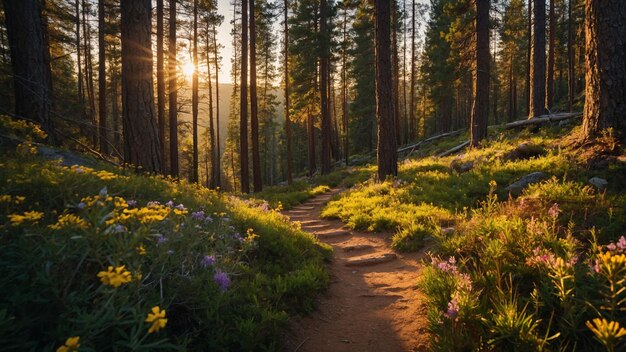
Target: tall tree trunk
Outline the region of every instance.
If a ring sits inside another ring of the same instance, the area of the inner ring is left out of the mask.
[[[555,34],[556,28],[555,7],[554,0],[550,0],[549,17],[549,31],[548,54],[547,66],[546,89],[545,106],[549,111],[552,109],[554,96],[554,68],[555,46]]]
[[[153,60],[151,44],[151,1],[147,0],[121,1],[121,31],[122,53],[122,92],[124,139],[124,161],[147,172],[156,172],[161,170],[160,148],[155,120],[152,70]]]
[[[527,39],[528,46],[527,50],[526,75],[526,108],[527,116],[530,117],[531,113],[530,107],[531,105],[530,101],[531,97],[531,80],[532,82],[531,73],[532,47],[532,11],[533,7],[532,4],[534,0],[527,0],[528,4]]]
[[[169,111],[169,127],[170,149],[170,175],[177,178],[179,175],[178,138],[177,102],[177,61],[176,54],[177,50],[176,45],[176,6],[177,0],[170,0],[169,5],[169,25],[168,48],[168,55]]]
[[[56,140],[53,121],[50,117],[50,112],[52,93],[48,49],[43,29],[42,10],[38,0],[4,0],[5,21],[10,49],[13,74],[15,101],[15,113],[18,117],[38,122],[47,134],[50,142],[55,144]]]
[[[292,159],[291,136],[290,105],[289,72],[289,39],[288,16],[289,0],[284,0],[284,77],[284,81],[285,87],[284,91],[285,107],[285,122],[286,144],[286,151],[287,181],[289,185],[293,183],[292,172]]]
[[[344,149],[345,165],[349,166],[349,143],[348,120],[348,116],[347,111],[348,107],[347,100],[347,59],[346,61],[348,44],[347,41],[347,27],[348,13],[347,5],[344,1],[342,5],[343,9],[343,18],[342,29],[343,33],[342,54],[342,69],[341,73],[342,85],[342,119],[344,139],[343,141]]]
[[[489,107],[489,69],[490,61],[489,38],[489,18],[490,0],[476,0],[476,56],[474,88],[475,92],[471,120],[471,124],[470,143],[472,147],[477,147],[482,139],[487,138],[487,131]]]
[[[568,111],[573,111],[573,104],[575,92],[574,59],[573,44],[573,23],[572,12],[573,0],[568,0],[568,32],[567,45],[568,67]]]
[[[534,18],[533,25],[531,66],[530,70],[531,74],[531,85],[530,110],[529,119],[545,114],[545,102],[546,90],[545,86],[546,78],[545,27],[545,0],[533,0],[533,12]]]
[[[376,113],[378,129],[377,156],[378,171],[377,173],[379,182],[384,181],[388,175],[397,176],[397,146],[393,99],[393,92],[391,56],[391,22],[390,24],[391,15],[390,2],[387,0],[375,0],[375,32],[376,88]]]
[[[216,157],[215,184],[216,187],[221,187],[221,157],[220,134],[220,116],[219,93],[219,65],[218,50],[218,46],[216,38],[216,29],[214,24],[213,27],[213,45],[214,51],[215,73],[216,109],[215,115],[216,117]]]
[[[162,168],[161,173],[166,174],[166,132],[165,103],[165,83],[164,60],[164,0],[157,0],[156,8],[157,12],[156,47],[157,53],[156,57],[157,61],[156,65],[157,75],[157,104],[158,128],[160,147],[160,152],[162,163]]]
[[[99,110],[98,114],[99,118],[99,128],[100,150],[103,153],[108,154],[107,122],[107,110],[106,83],[105,40],[105,30],[106,26],[105,19],[105,7],[104,0],[98,0],[98,22],[99,26],[98,39],[98,68]]]
[[[327,27],[328,15],[327,0],[320,0],[320,63],[320,90],[321,112],[321,174],[328,174],[331,170],[331,148],[332,128],[329,103],[328,94],[329,70],[329,61],[330,39]]]
[[[513,88],[514,90],[513,83],[513,54],[509,59],[508,85],[509,90],[508,95],[508,116],[507,121],[510,121],[509,122],[514,120],[514,115],[513,106],[514,102]]]
[[[258,105],[257,87],[256,52],[256,33],[255,10],[255,5],[254,0],[250,0],[250,11],[249,15],[250,27],[250,93],[251,117],[250,121],[251,125],[252,154],[253,178],[253,184],[254,192],[262,192],[262,181],[260,160],[259,139]]]
[[[249,175],[248,152],[248,117],[247,86],[248,66],[247,68],[248,52],[248,4],[247,0],[242,0],[242,23],[241,46],[242,53],[241,57],[240,94],[240,156],[241,178],[241,193],[249,193]]]
[[[603,129],[614,128],[623,138],[626,131],[626,41],[626,8],[621,0],[585,0],[585,80],[586,84],[585,103],[583,121],[583,134],[586,139],[596,137]]]
[[[393,101],[394,106],[393,113],[394,113],[396,140],[399,144],[401,140],[400,131],[400,117],[399,94],[399,62],[397,35],[398,30],[397,25],[398,21],[397,0],[391,0],[391,14],[392,56],[391,60],[392,66],[392,79]]]
[[[114,134],[113,143],[116,149],[119,151],[122,149],[120,144],[121,136],[121,129],[119,105],[119,93],[118,89],[119,83],[119,76],[116,75],[115,79],[112,78],[111,82],[112,110],[113,134]],[[163,163],[163,160],[160,161]]]
[[[91,40],[90,27],[87,20],[86,15],[88,8],[86,0],[82,0],[83,40],[85,75],[85,85],[88,101],[88,118],[91,125],[90,136],[93,145],[96,146],[98,137],[97,132],[97,127],[95,107],[95,97],[93,81],[93,69],[91,51]]]
[[[85,120],[85,108],[83,80],[82,63],[82,56],[80,40],[81,39],[80,30],[81,24],[80,17],[81,19],[80,4],[80,0],[75,0],[75,9],[76,23],[75,21],[76,34],[75,43],[77,59],[77,79],[78,83],[77,87],[78,91],[78,96],[79,108],[81,116],[81,120]]]
[[[411,30],[411,67],[410,90],[409,129],[410,136],[409,139],[417,138],[418,134],[418,128],[415,113],[416,106],[415,102],[416,68],[416,57],[415,53],[416,49],[415,42],[416,11],[415,0],[412,0],[412,10],[411,21],[412,25]]]
[[[216,187],[217,176],[216,175],[219,171],[219,167],[217,163],[217,155],[215,137],[213,102],[213,85],[211,76],[212,76],[211,70],[210,47],[209,43],[210,39],[209,21],[207,19],[206,24],[206,32],[205,52],[207,69],[208,83],[209,109],[209,139],[207,157],[211,157],[211,170],[210,175],[207,170],[206,179],[207,177],[206,188],[215,189]]]
[[[314,175],[317,168],[316,163],[315,140],[315,135],[314,118],[310,111],[310,107],[307,107],[307,125],[308,147],[309,177]]]
[[[408,126],[407,99],[407,91],[406,87],[407,81],[407,67],[406,60],[407,44],[407,40],[406,19],[403,19],[402,26],[401,25],[403,36],[403,48],[402,63],[403,61],[402,70],[402,83],[403,109],[402,120],[403,132],[402,139],[404,143],[408,143]],[[407,12],[406,7],[407,0],[403,0],[403,13],[406,17]]]
[[[197,27],[198,19],[198,0],[194,0],[193,5],[193,49],[192,58],[194,70],[192,76],[192,160],[190,182],[199,182],[198,171],[198,124],[198,49],[198,31]]]

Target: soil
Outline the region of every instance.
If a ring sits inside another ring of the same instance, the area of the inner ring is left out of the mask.
[[[392,234],[359,232],[347,229],[341,221],[320,219],[321,208],[340,190],[334,190],[329,193],[318,196],[299,206],[284,212],[291,220],[302,222],[302,229],[314,234],[323,242],[330,244],[334,251],[333,258],[328,267],[330,275],[330,287],[320,298],[316,310],[311,315],[293,319],[284,342],[286,351],[422,351],[428,350],[429,340],[424,296],[416,286],[423,266],[422,261],[426,256],[425,250],[415,253],[396,253],[390,248]]]

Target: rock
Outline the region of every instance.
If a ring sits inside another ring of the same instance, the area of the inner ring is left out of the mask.
[[[344,247],[343,249],[345,252],[349,252],[356,251],[373,249],[373,246],[368,244],[361,244],[357,245],[353,245]]]
[[[450,236],[454,233],[455,229],[454,227],[446,227],[441,229],[443,235],[446,236]]]
[[[321,238],[326,237],[326,238],[330,237],[343,236],[352,234],[349,231],[340,229],[329,229],[331,230],[315,231],[314,232],[315,235]]]
[[[451,168],[456,171],[456,172],[461,173],[467,172],[473,169],[474,165],[474,161],[463,161],[462,158],[456,158],[451,162],[450,167]]]
[[[513,150],[505,154],[503,157],[504,160],[509,161],[521,160],[539,156],[546,154],[546,150],[541,146],[533,143],[529,141],[527,141],[520,144]]]
[[[318,224],[316,225],[304,225],[301,227],[305,230],[310,232],[313,231],[321,229],[326,229],[330,227],[330,225],[328,224]]]
[[[396,259],[397,255],[393,253],[382,253],[384,254],[359,257],[347,260],[345,264],[347,266],[364,266],[378,264],[388,262]]]
[[[593,177],[587,181],[598,189],[601,190],[607,189],[606,188],[608,184],[608,181],[602,178],[596,177]]]
[[[523,190],[531,184],[537,183],[549,178],[547,174],[543,172],[533,172],[522,177],[504,189],[514,196],[519,196]]]

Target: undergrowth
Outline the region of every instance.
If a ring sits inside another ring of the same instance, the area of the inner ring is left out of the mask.
[[[7,126],[3,119],[3,128],[26,140],[15,148],[4,146],[0,161],[0,314],[0,340],[4,349],[21,351],[70,350],[78,345],[85,351],[116,350],[280,350],[278,338],[290,315],[310,312],[314,306],[314,297],[329,284],[323,263],[330,255],[330,249],[288,222],[280,213],[266,205],[217,193],[198,186],[155,176],[141,176],[113,167],[91,168],[41,159],[36,153],[37,127],[27,123]]]

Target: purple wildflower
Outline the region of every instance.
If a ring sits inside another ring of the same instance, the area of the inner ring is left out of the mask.
[[[174,251],[172,250],[168,250],[166,253],[171,256],[172,255],[174,254]]]
[[[116,233],[122,233],[126,232],[126,227],[120,224],[116,224],[113,229],[113,232]]]
[[[74,172],[79,173],[77,174],[81,174],[84,173],[84,169],[80,168],[82,167],[77,166],[74,168]]]
[[[162,244],[168,241],[168,238],[162,235],[159,235],[157,238],[157,244]]]
[[[233,239],[237,240],[241,242],[243,242],[244,239],[242,237],[239,233],[235,233],[233,236]]]
[[[548,211],[548,215],[553,218],[557,218],[559,214],[561,211],[558,204],[556,203],[554,203]]]
[[[106,198],[108,194],[108,190],[106,186],[102,188],[99,192],[99,197],[102,198]]]
[[[615,251],[617,248],[616,244],[612,243],[611,243],[606,246],[606,248],[610,251]]]
[[[202,259],[200,263],[203,268],[205,268],[209,266],[212,266],[216,261],[214,256],[212,255],[205,255]]]
[[[217,270],[214,275],[214,281],[219,287],[222,291],[226,291],[228,288],[230,284],[230,279],[227,274],[219,270]]]
[[[176,209],[183,211],[188,209],[182,204],[179,204],[176,207]]]
[[[135,200],[128,200],[127,202],[127,206],[130,207],[135,207],[137,205],[137,201]]]
[[[201,221],[204,219],[205,215],[204,211],[195,211],[197,212],[193,212],[192,215],[191,215],[194,220]]]
[[[625,251],[626,249],[626,238],[623,236],[621,236],[617,242],[617,246],[620,250]]]
[[[84,209],[86,206],[87,205],[83,202],[81,202],[77,204],[77,208],[82,209]]]
[[[205,217],[204,222],[208,223],[213,221],[213,218],[210,216],[206,216],[206,219]]]
[[[170,208],[172,208],[174,206],[174,202],[171,200],[170,200],[164,204],[166,205],[166,206]]]
[[[443,315],[451,319],[455,319],[456,318],[459,311],[459,307],[458,300],[455,296],[448,304],[448,307],[446,312]]]

